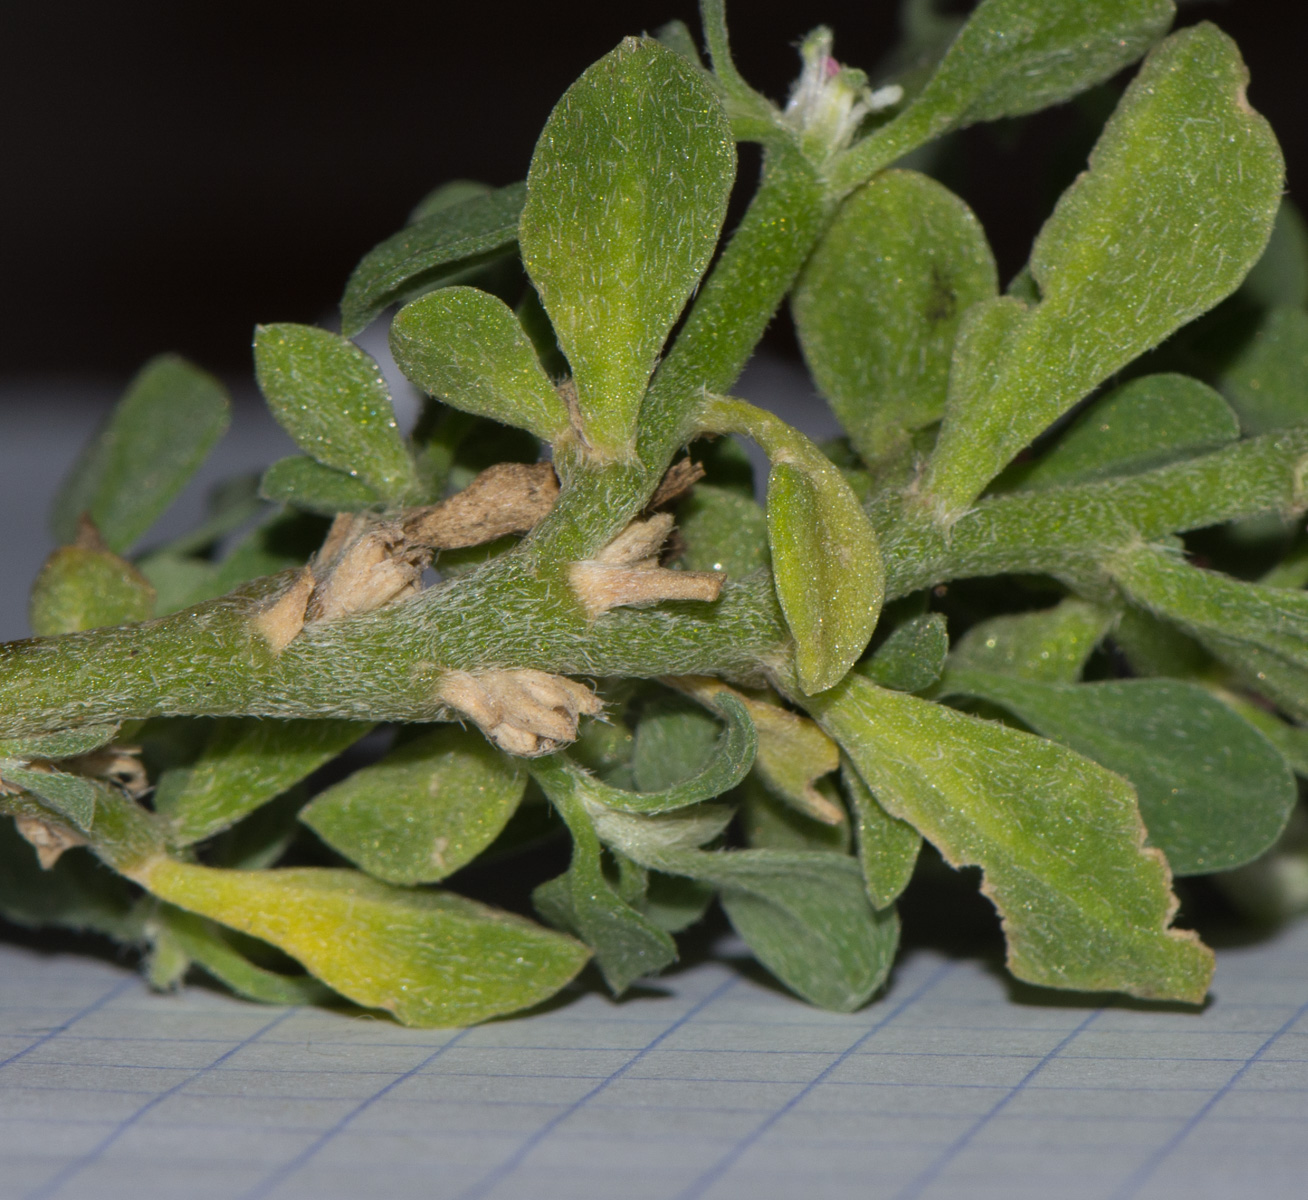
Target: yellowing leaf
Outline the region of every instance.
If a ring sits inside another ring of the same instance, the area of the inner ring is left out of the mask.
[[[405,1024],[428,1027],[468,1025],[529,1006],[549,997],[579,972],[589,954],[572,939],[450,893],[395,888],[348,870],[305,868],[258,871],[230,871],[155,857],[132,871],[130,876],[163,900],[279,946],[330,987],[360,1005],[388,1010]]]

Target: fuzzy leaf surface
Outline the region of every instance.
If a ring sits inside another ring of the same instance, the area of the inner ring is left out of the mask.
[[[1213,970],[1213,955],[1192,935],[1169,928],[1176,905],[1164,856],[1144,848],[1145,831],[1130,784],[1097,764],[1055,743],[900,693],[881,689],[854,674],[825,694],[805,703],[842,747],[887,813],[913,825],[954,865],[981,865],[985,890],[1000,912],[1008,945],[1008,967],[1017,977],[1036,984],[1088,991],[1115,990],[1146,998],[1202,1002]]]
[[[1196,568],[1162,549],[1146,547],[1116,556],[1108,566],[1113,577],[1132,600],[1163,619],[1175,623],[1239,673],[1248,684],[1300,721],[1308,720],[1308,594],[1302,590],[1247,583],[1213,571]]]
[[[1273,308],[1266,314],[1254,336],[1222,373],[1220,385],[1238,413],[1241,427],[1246,434],[1254,435],[1271,432],[1308,422],[1308,313],[1298,306]]]
[[[226,938],[220,928],[212,922],[170,905],[163,905],[153,919],[164,924],[167,936],[174,940],[187,957],[207,973],[239,995],[258,1002],[279,1005],[304,1005],[325,1002],[331,998],[331,991],[310,975],[285,975],[260,967],[241,954]]]
[[[592,444],[619,455],[630,451],[644,391],[670,330],[705,269],[716,245],[735,171],[734,142],[719,100],[696,67],[651,39],[627,39],[574,82],[550,115],[533,156],[520,232],[523,261],[549,315],[573,373],[585,434]]]
[[[177,356],[167,355],[152,359],[134,379],[106,423],[76,461],[56,499],[51,523],[56,537],[63,544],[75,540],[80,516],[88,513],[108,548],[119,553],[131,547],[154,523],[194,474],[227,428],[231,411],[226,391],[216,379]]]
[[[998,339],[969,340],[970,324],[987,319],[990,308],[1021,304],[1006,298],[979,305],[965,318],[959,356],[981,356],[981,362],[956,361],[943,427],[924,485],[946,514],[964,509],[1015,454],[1103,380],[1233,291],[1266,245],[1283,185],[1283,161],[1272,130],[1244,99],[1247,71],[1232,40],[1206,23],[1177,33],[1153,50],[1111,117],[1090,157],[1090,168],[1064,194],[1035,242],[1029,268],[1043,299],[1033,307],[1009,312]]]
[[[856,667],[859,672],[880,686],[908,692],[923,691],[939,679],[949,651],[949,642],[945,618],[936,612],[912,618],[899,625],[867,660]]]
[[[34,584],[29,603],[29,622],[37,636],[48,636],[144,620],[153,615],[155,593],[147,579],[130,563],[109,551],[73,545],[60,547],[46,560]]]
[[[802,349],[815,381],[865,462],[873,462],[915,431],[940,420],[944,410],[953,342],[963,313],[973,304],[996,296],[996,264],[979,221],[961,199],[927,176],[910,170],[886,171],[851,196],[842,205],[801,276],[791,300]]]
[[[332,517],[341,512],[356,512],[381,504],[382,498],[374,489],[346,472],[329,467],[308,456],[291,456],[277,461],[266,469],[260,481],[260,494],[267,500],[292,506],[302,510]]]
[[[373,876],[395,885],[438,882],[472,860],[494,841],[517,808],[527,781],[520,762],[496,750],[480,733],[449,724],[401,743],[379,762],[360,769],[317,796],[300,814],[300,819],[340,853]]]
[[[447,287],[405,306],[391,323],[390,344],[397,363],[406,376],[428,394],[439,397],[456,408],[527,430],[551,443],[570,428],[568,409],[542,368],[533,345],[514,313],[498,297],[471,287]]]
[[[620,896],[604,875],[599,837],[578,791],[579,777],[570,777],[571,787],[557,787],[561,774],[547,793],[568,826],[574,843],[568,873],[539,887],[532,898],[538,910],[552,924],[576,935],[593,950],[596,964],[615,995],[622,994],[636,979],[655,974],[677,959],[676,947],[670,935],[636,910]]]
[[[684,759],[675,780],[659,792],[631,791],[610,786],[588,774],[565,756],[551,756],[532,762],[529,768],[547,793],[552,794],[551,789],[574,790],[578,788],[592,801],[616,812],[654,816],[688,808],[727,792],[742,780],[753,764],[757,747],[757,735],[745,706],[733,695],[722,695],[714,698],[714,707],[726,722],[708,761],[694,774],[686,775]]]
[[[391,503],[402,500],[417,488],[416,470],[399,434],[388,388],[376,361],[346,339],[316,327],[284,323],[259,327],[255,340],[255,364],[258,383],[276,419],[305,452],[322,464],[353,476]]]
[[[198,758],[189,766],[172,768],[162,774],[155,794],[154,807],[171,825],[174,843],[183,845],[201,840],[229,826],[312,773],[367,733],[371,726],[362,722],[335,720],[284,720],[249,718],[221,718],[216,721]]]
[[[1049,452],[1029,466],[1021,464],[1011,472],[1012,483],[1025,489],[1059,487],[1150,470],[1176,460],[1212,451],[1239,439],[1241,423],[1220,394],[1198,380],[1179,374],[1156,374],[1133,379],[1097,401],[1062,434]]]
[[[0,760],[0,779],[9,784],[23,789],[40,799],[44,804],[84,832],[92,830],[98,802],[103,792],[102,786],[83,776],[55,770],[35,769],[22,762]]]
[[[356,335],[392,304],[421,287],[437,287],[443,279],[466,268],[511,251],[517,239],[519,219],[526,196],[526,185],[520,182],[482,194],[472,194],[450,204],[449,184],[418,207],[413,223],[378,245],[362,259],[352,274],[341,301],[342,328],[347,337]]]
[[[910,823],[888,815],[852,764],[846,764],[842,772],[842,780],[852,808],[858,859],[869,899],[875,908],[881,909],[893,904],[910,882],[922,846],[922,836]]]
[[[1041,735],[1068,746],[1128,780],[1134,787],[1151,844],[1164,851],[1174,874],[1181,876],[1228,870],[1260,856],[1278,839],[1297,800],[1297,787],[1281,753],[1249,723],[1197,685],[1178,680],[1128,680],[1088,683],[1032,681],[972,670],[950,671],[943,688],[946,694],[971,694],[1001,705]]]
[[[884,569],[876,535],[856,496],[836,466],[803,434],[766,411],[732,397],[711,397],[700,415],[704,429],[745,434],[759,444],[773,464],[768,483],[766,513],[774,586],[795,644],[795,660],[801,686],[811,694],[832,685],[857,661],[872,635],[884,595]]]
[[[848,1012],[860,1008],[886,979],[898,944],[899,924],[893,909],[877,912],[869,902],[857,862],[844,855],[820,851],[745,850],[721,852],[685,851],[665,853],[646,865],[711,883],[720,889],[721,901],[734,927],[763,965],[803,999],[829,1010]]]
[[[1033,612],[999,616],[976,624],[959,642],[947,661],[950,673],[973,670],[1040,682],[1071,683],[1079,679],[1088,658],[1112,625],[1112,613],[1079,599],[1068,599],[1052,608]]]
[[[29,760],[33,758],[52,760],[72,757],[90,752],[99,748],[112,740],[119,730],[119,725],[92,725],[28,738],[0,740],[0,758]]]
[[[1303,307],[1308,304],[1308,228],[1298,207],[1287,196],[1282,198],[1269,243],[1263,255],[1251,270],[1242,287],[1242,291],[1261,307],[1272,308],[1283,306]]]
[[[287,952],[331,988],[359,1004],[388,1011],[404,1024],[422,1027],[462,1026],[524,1008],[549,997],[579,972],[589,954],[572,939],[450,893],[395,888],[348,869],[294,868],[264,871],[228,871],[157,857],[136,870],[132,877],[161,899],[266,941]]]

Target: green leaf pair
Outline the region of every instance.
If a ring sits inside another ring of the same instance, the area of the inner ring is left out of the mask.
[[[571,369],[576,418],[550,382],[516,316],[497,298],[470,288],[445,288],[403,309],[392,326],[392,347],[398,364],[420,387],[455,406],[529,429],[547,441],[557,441],[575,424],[588,446],[603,458],[631,458],[645,390],[671,328],[702,275],[717,242],[735,167],[734,145],[720,103],[701,74],[681,56],[648,39],[629,39],[589,69],[565,94],[548,120],[534,153],[518,235],[523,261]]]

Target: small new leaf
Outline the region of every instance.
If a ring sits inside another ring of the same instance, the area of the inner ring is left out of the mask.
[[[424,391],[462,410],[526,429],[547,442],[555,442],[571,427],[568,409],[541,366],[531,342],[514,313],[497,297],[470,287],[448,287],[405,306],[392,322],[390,336],[391,351],[404,374]]]
[[[512,251],[517,238],[519,220],[526,195],[526,184],[516,183],[492,192],[468,195],[452,204],[450,194],[430,197],[415,211],[413,223],[377,246],[362,259],[351,276],[341,301],[342,329],[347,338],[358,334],[388,307],[421,289],[431,288]]]
[[[258,383],[275,417],[302,449],[320,463],[355,477],[390,503],[401,502],[417,490],[416,470],[397,429],[388,387],[375,361],[351,342],[316,327],[285,323],[259,327],[255,340],[255,364]]]

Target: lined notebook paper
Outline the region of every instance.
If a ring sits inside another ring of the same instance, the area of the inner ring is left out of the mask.
[[[175,996],[154,995],[128,969],[94,959],[0,945],[0,1199],[94,1197],[98,1200],[276,1200],[419,1196],[427,1200],[729,1200],[978,1198],[1302,1200],[1308,1187],[1308,923],[1253,946],[1221,952],[1213,1000],[1202,1014],[1013,999],[1001,975],[977,961],[912,952],[881,999],[852,1016],[818,1012],[719,960],[677,972],[620,1003],[580,988],[543,1013],[462,1031],[411,1031],[382,1020],[317,1010],[262,1008],[198,986]]]

